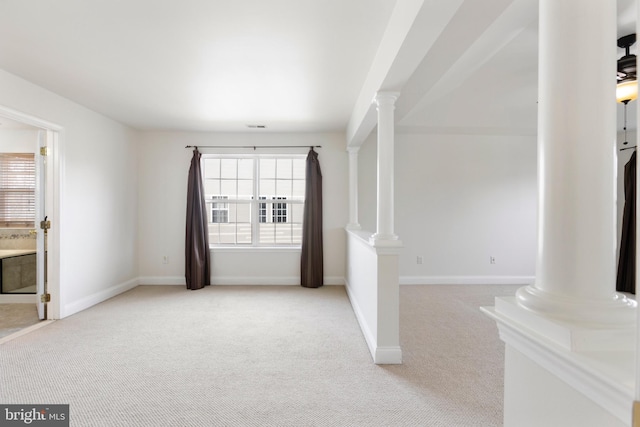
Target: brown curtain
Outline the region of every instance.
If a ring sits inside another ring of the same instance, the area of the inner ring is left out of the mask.
[[[305,201],[303,219],[302,244],[301,265],[301,284],[303,287],[316,288],[323,286],[323,253],[322,210],[322,176],[317,153],[311,148],[306,160],[306,176]]]
[[[621,239],[618,266],[616,285],[616,290],[620,292],[627,292],[635,294],[636,249],[636,152],[635,149],[628,163],[625,165],[624,176],[625,206],[624,207]]]
[[[206,208],[200,164],[201,154],[195,147],[191,163],[188,179],[187,204],[185,258],[185,273],[187,289],[195,290],[210,285],[210,259],[208,235],[208,225]]]

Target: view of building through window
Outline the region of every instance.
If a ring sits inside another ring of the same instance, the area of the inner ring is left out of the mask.
[[[250,156],[204,155],[202,160],[203,178],[208,215],[210,244],[220,246],[246,245],[250,246],[297,245],[301,244],[305,186],[305,159],[303,155],[291,156],[256,155]]]

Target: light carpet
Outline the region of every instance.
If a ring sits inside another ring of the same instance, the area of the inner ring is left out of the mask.
[[[1,403],[70,403],[71,426],[498,426],[502,425],[503,348],[494,323],[479,311],[479,306],[492,305],[495,295],[514,295],[515,286],[401,286],[401,344],[405,364],[384,366],[374,365],[343,286],[309,289],[292,286],[214,286],[192,292],[178,286],[141,286],[101,304],[0,345]]]

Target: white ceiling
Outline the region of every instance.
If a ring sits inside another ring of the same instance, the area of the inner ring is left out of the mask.
[[[537,77],[537,0],[180,0],[1,0],[0,5],[0,68],[138,129],[213,131],[248,131],[246,125],[267,125],[267,131],[303,131],[346,130],[352,139],[370,132],[371,99],[377,90],[399,90],[396,112],[400,131],[535,134]],[[619,9],[618,37],[635,31],[635,0],[617,0]]]

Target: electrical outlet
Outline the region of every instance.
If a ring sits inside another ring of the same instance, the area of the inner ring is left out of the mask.
[[[494,256],[490,256],[490,264],[496,264],[496,258]]]
[[[417,256],[416,262],[418,263],[416,264],[423,264],[423,257],[421,256]]]
[[[162,263],[165,264],[169,264],[169,257],[165,255],[164,257],[163,255],[163,258]]]

